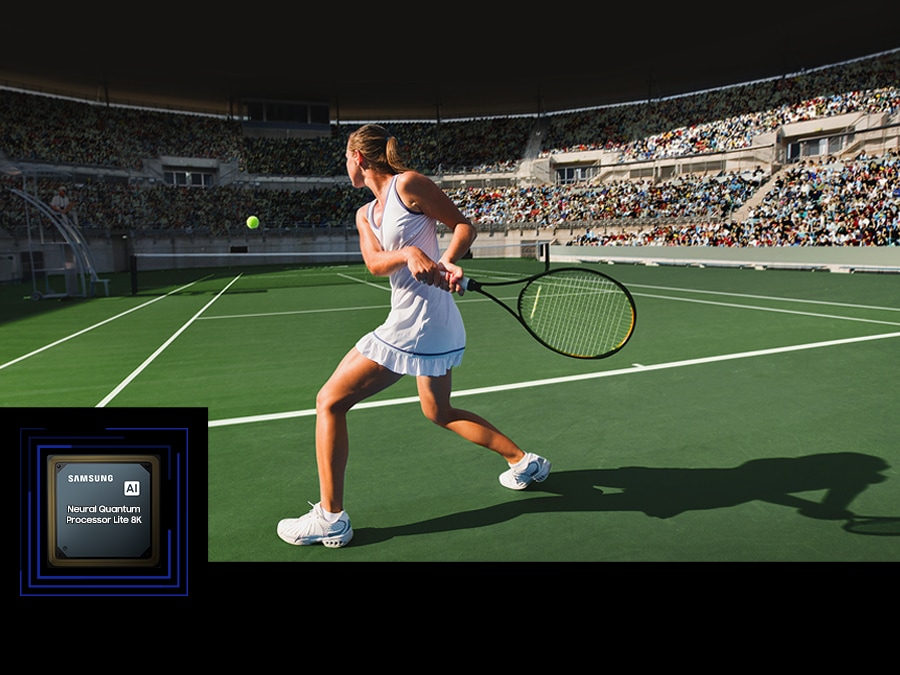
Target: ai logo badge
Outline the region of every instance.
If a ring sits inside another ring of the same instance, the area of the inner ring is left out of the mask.
[[[140,481],[124,481],[124,496],[140,496]]]

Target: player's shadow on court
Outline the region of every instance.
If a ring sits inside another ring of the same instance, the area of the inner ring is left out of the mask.
[[[533,485],[518,499],[481,509],[456,513],[419,522],[385,528],[362,528],[355,531],[354,546],[378,543],[396,537],[487,527],[511,520],[525,514],[568,512],[642,512],[651,517],[670,518],[687,511],[719,509],[756,501],[785,506],[804,517],[847,521],[854,516],[848,509],[853,500],[870,485],[887,480],[881,472],[890,467],[883,459],[865,454],[845,452],[818,454],[803,457],[752,460],[734,468],[693,469],[637,467],[553,472],[543,484]],[[800,492],[825,491],[820,502],[795,496]]]

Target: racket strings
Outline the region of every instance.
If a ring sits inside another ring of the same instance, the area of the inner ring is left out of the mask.
[[[569,355],[589,357],[609,353],[621,347],[630,335],[633,326],[634,316],[632,303],[624,291],[607,277],[586,271],[570,271],[565,273],[548,275],[529,284],[520,296],[520,313],[524,321],[535,334],[553,349]]]

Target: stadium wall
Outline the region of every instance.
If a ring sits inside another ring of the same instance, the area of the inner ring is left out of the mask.
[[[559,241],[580,234],[583,230],[566,228],[562,230],[535,227],[526,229],[482,233],[473,245],[473,257],[542,257],[543,245],[550,245],[550,260],[555,263],[576,262],[619,263],[654,265],[688,265],[827,270],[842,272],[866,271],[900,273],[900,247],[777,247],[739,248],[692,246],[564,246]],[[359,248],[355,233],[349,229],[337,234],[290,236],[286,235],[233,237],[182,236],[121,238],[99,237],[88,240],[98,273],[128,272],[131,254],[240,253],[345,253],[358,254]],[[28,241],[0,237],[0,282],[15,282],[24,279],[29,249]],[[33,241],[31,250],[41,251],[46,268],[65,267],[65,247],[62,241],[47,241],[42,246]],[[449,242],[449,232],[438,237],[442,250]],[[154,269],[153,259],[149,259],[143,263],[146,269]],[[160,258],[159,266],[166,266],[165,258]]]
[[[612,264],[621,263],[651,265],[681,265],[700,266],[749,267],[763,269],[788,269],[825,270],[837,272],[881,272],[900,273],[900,247],[818,247],[814,246],[737,248],[690,246],[551,246],[551,260],[555,262],[590,262]]]

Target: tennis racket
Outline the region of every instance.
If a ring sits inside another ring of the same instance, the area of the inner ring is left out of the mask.
[[[570,267],[551,270],[527,278],[497,282],[481,282],[464,276],[460,285],[466,290],[479,293],[491,299],[510,313],[539,343],[553,351],[568,357],[583,359],[599,359],[609,357],[624,347],[633,334],[636,320],[636,308],[632,296],[625,286],[608,276],[592,269]],[[515,310],[492,294],[490,288],[522,284]]]

